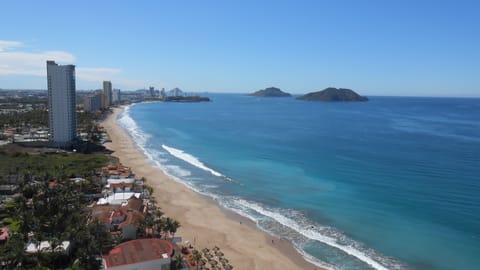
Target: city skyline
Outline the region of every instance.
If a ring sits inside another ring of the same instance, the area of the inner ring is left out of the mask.
[[[187,91],[245,93],[271,86],[296,94],[320,90],[329,86],[353,89],[364,95],[407,96],[441,96],[480,97],[480,28],[480,19],[476,14],[480,4],[473,1],[406,1],[398,2],[370,1],[362,3],[357,1],[246,1],[238,2],[204,1],[161,2],[151,1],[132,3],[110,1],[74,3],[50,0],[48,5],[34,1],[14,1],[7,4],[8,11],[0,20],[6,27],[0,28],[0,89],[46,89],[45,60],[55,60],[58,64],[76,64],[77,89],[100,89],[103,81],[112,81],[116,88],[124,90],[146,89],[150,86],[169,89],[178,87]]]

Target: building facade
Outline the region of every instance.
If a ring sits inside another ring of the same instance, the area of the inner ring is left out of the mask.
[[[115,104],[120,102],[121,100],[121,93],[120,89],[113,89],[112,98],[112,103]]]
[[[110,81],[104,81],[103,84],[103,107],[104,109],[108,109],[112,104],[112,85]]]
[[[47,72],[48,94],[50,141],[56,146],[68,146],[76,137],[76,95],[75,72],[75,65],[59,65],[52,61],[47,61]]]
[[[102,94],[96,93],[92,95],[90,95],[85,97],[84,102],[84,110],[87,111],[96,111],[101,109],[102,107]]]

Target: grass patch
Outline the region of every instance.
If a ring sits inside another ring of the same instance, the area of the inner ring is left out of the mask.
[[[11,151],[0,148],[0,175],[22,175],[29,174],[34,176],[39,175],[43,175],[47,173],[51,175],[55,175],[61,172],[62,176],[73,177],[80,177],[91,174],[110,161],[109,155],[101,154],[62,153],[58,154],[40,153],[30,154],[25,152]]]

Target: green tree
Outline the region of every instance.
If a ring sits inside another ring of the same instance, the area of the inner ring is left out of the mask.
[[[199,268],[199,262],[201,261],[202,257],[201,253],[197,251],[193,253],[193,258],[196,263],[197,269],[198,270]]]
[[[178,253],[175,257],[174,262],[173,260],[173,265],[175,270],[181,269],[183,264],[183,259],[184,261],[183,255],[179,254]]]

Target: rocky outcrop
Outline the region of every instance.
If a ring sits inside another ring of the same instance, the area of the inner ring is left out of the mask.
[[[251,96],[270,97],[290,97],[291,95],[291,94],[284,92],[278,88],[274,87],[270,87],[265,89],[256,91],[256,92],[249,94]]]
[[[368,101],[368,97],[361,96],[352,90],[349,89],[329,87],[321,91],[313,92],[304,95],[296,98],[296,99],[300,100],[313,101]]]

